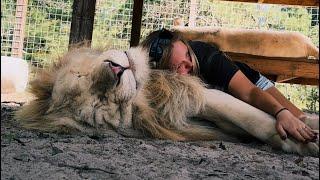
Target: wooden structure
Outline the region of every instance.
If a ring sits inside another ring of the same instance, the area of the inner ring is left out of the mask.
[[[26,20],[27,8],[28,0],[17,0],[16,4],[15,21],[16,22],[14,26],[12,50],[12,56],[22,58],[23,56],[23,52],[24,34],[24,29]]]
[[[227,53],[230,57],[246,63],[253,68],[259,71],[274,81],[279,82],[314,85],[319,85],[319,60],[311,60],[303,58],[275,58],[236,53]],[[85,40],[91,42],[92,36],[94,16],[95,6],[96,0],[74,0],[70,37],[69,44],[79,43]],[[137,46],[139,43],[141,32],[141,24],[143,5],[143,0],[134,0],[130,45],[131,46]],[[319,6],[319,0],[228,0],[230,1],[275,4],[295,5],[304,6]]]
[[[270,57],[251,55],[247,54],[235,53],[230,53],[226,52],[231,58],[245,63],[254,69],[260,72],[266,76],[270,79],[276,82],[283,83],[301,84],[308,85],[319,85],[319,60],[315,59],[297,58]]]
[[[80,43],[86,41],[86,45],[90,45],[92,39],[94,20],[95,10],[96,0],[74,0],[73,5],[72,18],[70,34],[69,41],[69,45]]]
[[[132,19],[131,37],[130,42],[130,47],[135,46],[137,46],[139,43],[141,32],[141,28],[142,14],[143,4],[143,0],[134,0],[133,14]]]

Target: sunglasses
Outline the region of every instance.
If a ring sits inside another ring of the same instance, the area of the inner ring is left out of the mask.
[[[163,52],[163,48],[170,44],[173,37],[173,36],[172,32],[164,28],[160,31],[160,32],[157,38],[153,40],[153,41],[150,48],[149,55],[152,59],[153,62],[154,60],[157,64],[159,62],[162,56]]]

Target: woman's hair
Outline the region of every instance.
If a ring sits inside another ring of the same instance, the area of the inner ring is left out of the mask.
[[[152,68],[159,69],[171,69],[171,64],[170,62],[173,45],[174,42],[180,41],[184,43],[187,47],[192,61],[193,67],[193,69],[191,73],[193,75],[198,75],[199,73],[199,68],[198,61],[193,51],[186,40],[177,32],[174,32],[164,29],[160,30],[159,30],[151,32],[140,44],[140,45],[148,51],[150,60],[149,61]]]

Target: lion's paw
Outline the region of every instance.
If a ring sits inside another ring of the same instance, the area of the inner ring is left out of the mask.
[[[268,142],[275,147],[281,148],[284,151],[290,153],[296,153],[303,156],[309,156],[318,157],[319,153],[319,145],[318,143],[310,142],[306,144],[305,143],[301,143],[293,139],[289,138],[285,139],[287,140],[282,140],[279,135],[276,134],[269,139]]]
[[[303,156],[309,156],[318,157],[319,155],[319,148],[318,144],[314,143],[311,143],[311,142],[307,144],[303,144],[301,143],[299,144],[300,146],[298,150],[298,153]]]
[[[300,155],[305,156],[309,156],[318,157],[319,155],[319,145],[316,143],[311,142],[307,143],[308,144],[298,142],[294,140],[288,139],[283,142],[285,142],[283,146],[282,145],[284,151],[297,153]]]

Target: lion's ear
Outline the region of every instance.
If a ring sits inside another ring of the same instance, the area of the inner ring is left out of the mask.
[[[135,77],[139,85],[142,87],[147,80],[149,76],[150,70],[148,64],[148,55],[146,50],[145,50],[141,47],[131,47],[127,52],[128,58],[133,62],[132,67]]]

